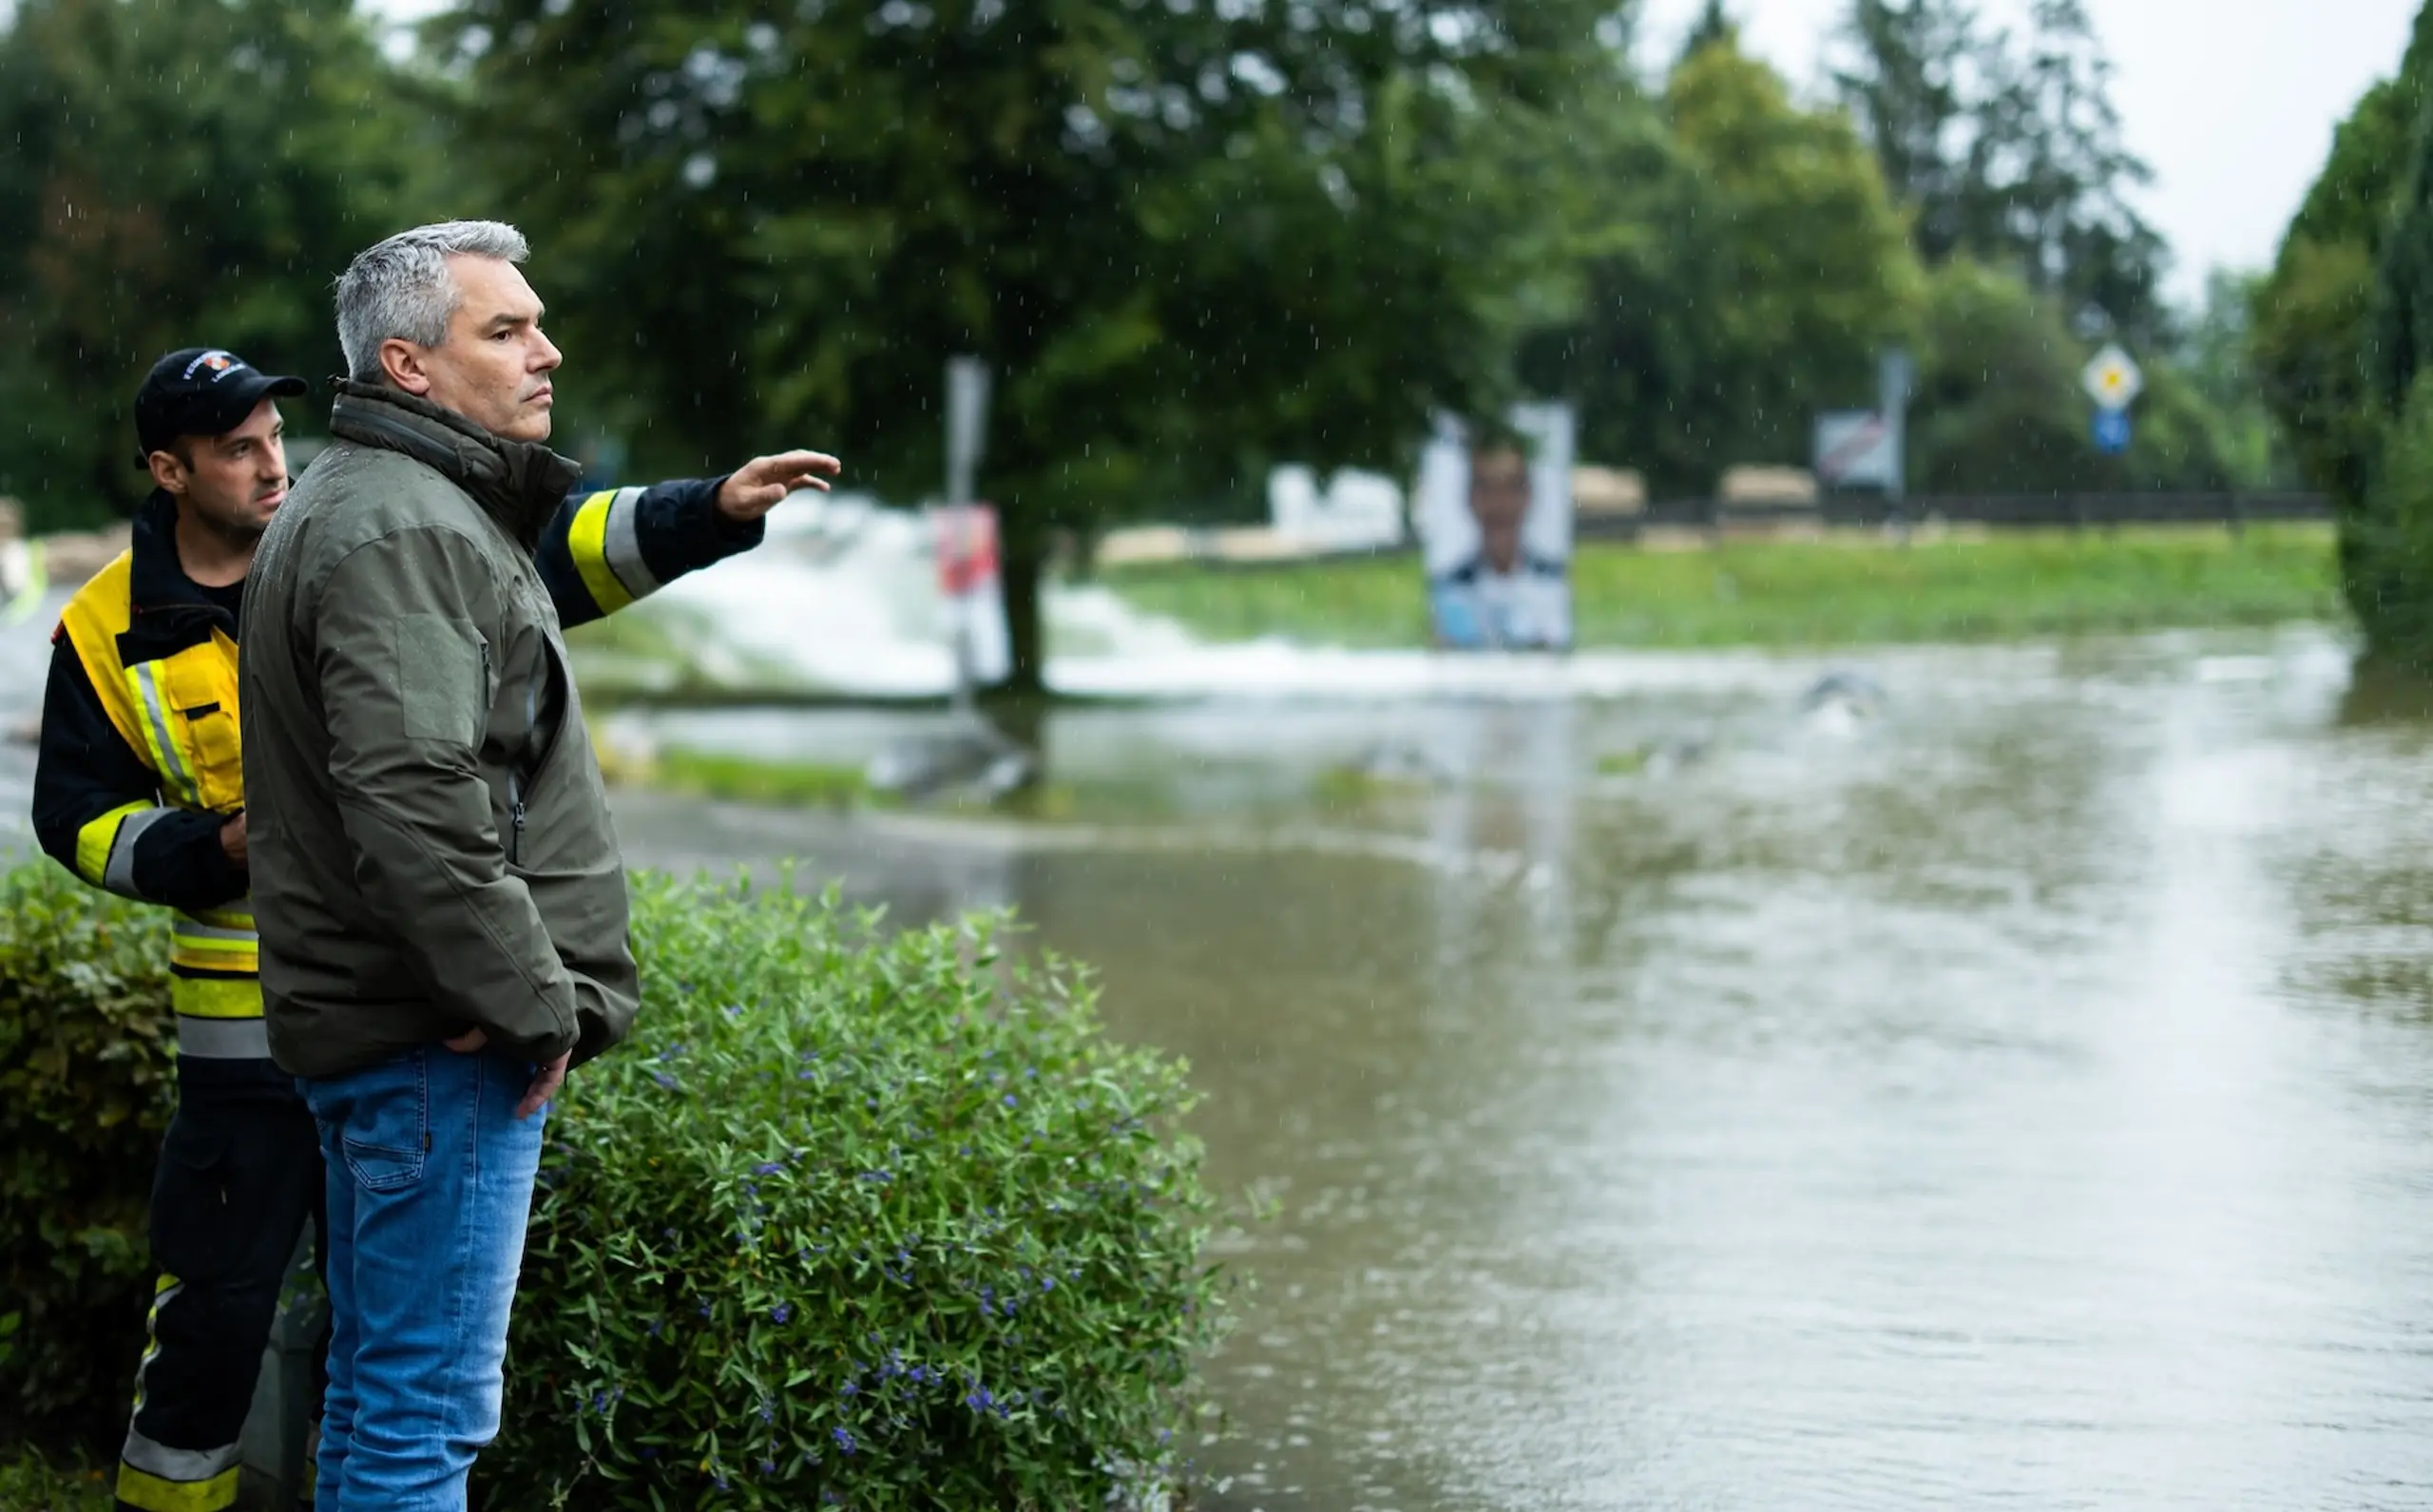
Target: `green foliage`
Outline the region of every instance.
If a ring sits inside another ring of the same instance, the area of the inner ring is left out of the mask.
[[[1606,545],[1584,545],[1573,558],[1577,638],[1582,647],[1801,646],[1945,641],[2335,620],[2340,614],[2330,531],[2304,526],[2251,526],[2239,532],[2192,527],[2009,532],[1892,547],[1876,541],[1739,541],[1710,549],[1647,550]],[[1415,561],[1384,557],[1370,561],[1218,572],[1131,567],[1105,573],[1105,584],[1141,610],[1173,617],[1194,631],[1218,641],[1272,633],[1323,645],[1426,646],[1424,591]]]
[[[1057,1508],[1097,1506],[1121,1483],[1175,1473],[1171,1436],[1191,1419],[1193,1363],[1218,1332],[1218,1280],[1201,1254],[1212,1206],[1197,1178],[1198,1146],[1177,1128],[1190,1102],[1179,1063],[1111,1045],[1099,1031],[1090,982],[1062,961],[1015,965],[985,919],[882,937],[872,920],[789,893],[734,896],[638,880],[636,943],[647,993],[636,1042],[577,1074],[554,1116],[515,1318],[506,1430],[482,1469],[491,1505],[635,1509],[691,1505]]]
[[[1695,50],[1673,74],[1658,116],[1631,94],[1616,91],[1573,129],[1584,151],[1572,176],[1588,188],[1568,250],[1585,265],[1577,316],[1533,338],[1522,368],[1533,387],[1578,399],[1584,454],[1640,468],[1659,493],[1706,492],[1725,467],[1743,462],[1805,462],[1814,411],[1871,399],[1876,348],[1906,328],[1918,295],[1919,273],[1879,174],[1843,115],[1797,108],[1779,74],[1740,51],[1729,32]]]
[[[1964,255],[2012,273],[2065,310],[2099,309],[2111,327],[2140,347],[2158,347],[2170,333],[2158,294],[2166,253],[2161,239],[2129,202],[2128,192],[2151,180],[2150,168],[2125,146],[2110,92],[2113,72],[2080,0],[2031,0],[2023,33],[1989,29],[1970,0],[1854,0],[1843,31],[1849,65],[1836,73],[1837,87],[1862,125],[1902,203],[1910,210],[1920,252],[1933,263]]]
[[[826,902],[637,879],[634,932],[646,995],[637,1042],[579,1071],[554,1114],[515,1317],[506,1429],[480,1469],[491,1506],[641,1509],[699,1504],[727,1478],[735,1505],[812,1506],[829,1490],[855,1508],[1096,1505],[1116,1481],[1176,1475],[1169,1436],[1193,1415],[1195,1362],[1221,1330],[1223,1285],[1202,1254],[1212,1205],[1197,1177],[1199,1147],[1178,1125],[1192,1101],[1180,1063],[1104,1039],[1090,980],[1063,961],[1006,959],[993,919],[891,934]],[[165,916],[95,893],[46,860],[0,878],[0,1278],[16,1328],[0,1325],[0,1442],[77,1442],[99,1450],[123,1420],[147,1291],[143,1220],[159,1139],[175,1098],[168,1035]],[[22,1461],[0,1468],[0,1491],[53,1484]]]
[[[2093,351],[2068,329],[2059,310],[2017,280],[1963,258],[1932,273],[1918,354],[1920,373],[1910,432],[1911,488],[1921,493],[2103,492],[2147,489],[2216,490],[2232,483],[2222,419],[2187,380],[2163,362],[2148,364],[2148,390],[2136,406],[2136,437],[2127,454],[2111,458],[2097,452],[2090,440],[2091,406],[2079,388],[2079,373]]]
[[[194,344],[227,345],[262,367],[316,379],[340,368],[327,289],[351,254],[412,213],[414,162],[439,169],[430,132],[349,0],[21,0],[0,35],[0,328],[11,333],[0,358],[0,491],[24,497],[33,529],[86,523],[130,507],[147,485],[134,467],[129,401],[147,366],[163,352]],[[296,402],[290,419],[317,431],[311,404]]]
[[[104,1472],[55,1466],[38,1451],[27,1447],[11,1457],[0,1457],[0,1506],[11,1512],[109,1512],[115,1503],[109,1483]]]
[[[518,0],[466,0],[448,26],[469,81],[470,131],[517,213],[545,228],[532,272],[569,339],[569,384],[594,396],[631,395],[622,414],[648,465],[686,468],[745,454],[776,430],[819,438],[892,496],[919,497],[941,478],[941,361],[976,353],[997,374],[983,488],[1006,511],[1006,584],[1018,681],[1037,671],[1036,573],[1050,529],[1231,485],[1267,456],[1296,455],[1321,465],[1392,457],[1422,435],[1431,403],[1471,406],[1504,375],[1514,293],[1530,282],[1531,183],[1485,171],[1514,122],[1553,119],[1579,76],[1609,61],[1595,37],[1601,0],[1364,0],[1294,8],[976,0],[882,8],[661,0],[617,8]]]
[[[0,1441],[35,1431],[91,1443],[124,1422],[149,1284],[144,1231],[153,1165],[174,1095],[165,914],[109,898],[45,861],[16,868],[0,878],[0,1295],[18,1323],[0,1356]]]
[[[2234,274],[2218,270],[2209,277],[2203,300],[2185,324],[2171,367],[2198,399],[2216,434],[2216,445],[2232,487],[2243,489],[2292,489],[2302,486],[2293,458],[2266,407],[2254,358],[2253,307],[2264,276]]]
[[[2347,592],[2376,650],[2391,662],[2423,671],[2433,666],[2433,384],[2416,383],[2401,413],[2381,438],[2373,479],[2364,499],[2344,519],[2342,558]]]
[[[2433,5],[2420,14],[2398,75],[2370,88],[2337,132],[2327,163],[2291,223],[2272,272],[2254,295],[2254,353],[2268,405],[2282,425],[2302,474],[2331,496],[2343,513],[2343,585],[2375,652],[2402,663],[2433,664],[2433,643],[2417,603],[2433,593],[2414,513],[2433,507],[2405,493],[2400,479],[2423,479],[2422,419],[2413,395],[2433,326],[2433,270],[2423,242],[2433,222],[2433,165],[2423,138],[2433,103]]]
[[[716,798],[788,806],[844,809],[864,806],[876,797],[859,767],[793,761],[775,761],[673,747],[654,754],[644,770],[634,774],[635,780],[668,791]]]

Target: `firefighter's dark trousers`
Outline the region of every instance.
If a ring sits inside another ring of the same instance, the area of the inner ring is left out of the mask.
[[[150,1244],[160,1273],[150,1311],[147,1343],[136,1378],[136,1404],[117,1479],[118,1505],[146,1512],[220,1512],[238,1499],[240,1432],[248,1412],[289,1265],[305,1222],[316,1218],[324,1199],[322,1166],[315,1122],[300,1099],[253,1090],[232,1095],[183,1079],[181,1102],[163,1142],[149,1211]]]

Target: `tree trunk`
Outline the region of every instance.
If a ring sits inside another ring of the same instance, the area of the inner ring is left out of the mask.
[[[1045,533],[1034,530],[1008,530],[1002,541],[1001,581],[1008,633],[1010,673],[997,691],[1016,696],[1044,693],[1044,641],[1042,599],[1047,554]]]

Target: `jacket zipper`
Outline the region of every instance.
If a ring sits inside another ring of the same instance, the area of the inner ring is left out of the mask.
[[[562,664],[545,636],[543,650],[544,672],[558,694],[559,722],[527,759],[510,768],[508,778],[510,829],[506,856],[510,864],[517,864],[527,823],[526,797],[529,783],[536,777],[552,754],[563,730],[572,694],[568,687],[563,686]],[[537,682],[527,683],[526,702],[526,733],[528,740],[538,726],[539,687]]]

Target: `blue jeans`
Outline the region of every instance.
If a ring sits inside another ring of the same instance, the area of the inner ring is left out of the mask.
[[[325,1159],[328,1211],[325,1241],[332,1321],[327,1390],[317,1460],[316,1512],[464,1512],[470,1464],[498,1430],[508,1329],[546,1114],[518,1120],[514,1110],[535,1075],[528,1062],[493,1051],[461,1055],[435,1044],[351,1074],[298,1081],[318,1126]]]

